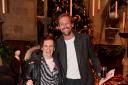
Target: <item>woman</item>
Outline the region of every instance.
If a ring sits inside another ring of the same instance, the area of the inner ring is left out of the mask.
[[[14,58],[13,56],[12,61],[10,65],[11,72],[10,75],[14,78],[15,82],[15,85],[18,85],[16,84],[20,83],[21,79],[23,74],[22,74],[24,67],[23,68],[24,64],[23,65],[24,62],[21,57],[21,50],[16,48],[15,50],[14,48]]]
[[[61,71],[59,66],[59,62],[58,62],[56,57],[53,56],[54,49],[55,49],[54,47],[55,45],[53,37],[50,35],[46,35],[48,36],[45,36],[41,42],[40,47],[40,49],[39,50],[35,50],[32,54],[30,59],[29,62],[26,74],[26,85],[60,85],[62,84]]]

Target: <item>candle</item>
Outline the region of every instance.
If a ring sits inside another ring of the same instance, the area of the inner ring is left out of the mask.
[[[68,13],[67,9],[66,12],[67,13]]]
[[[123,13],[123,20],[122,25],[123,29],[125,29],[125,19],[126,15],[124,11]],[[124,31],[125,31],[126,30],[124,30]]]
[[[72,0],[70,0],[70,16],[72,16]]]
[[[95,0],[93,0],[92,3],[92,16],[94,16],[95,8]]]
[[[100,8],[100,0],[98,0],[98,11]]]
[[[117,18],[118,14],[117,15],[118,3],[116,0],[115,2],[115,18]]]
[[[5,0],[2,0],[2,13],[5,14]]]

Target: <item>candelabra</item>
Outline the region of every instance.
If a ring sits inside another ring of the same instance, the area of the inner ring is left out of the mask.
[[[125,33],[119,33],[119,36],[125,39],[126,39],[127,47],[126,45],[127,52],[126,50],[127,54],[126,52],[127,55],[123,58],[122,64],[123,62],[123,74],[124,80],[128,74],[128,56],[127,58],[128,54],[128,33],[124,32]]]

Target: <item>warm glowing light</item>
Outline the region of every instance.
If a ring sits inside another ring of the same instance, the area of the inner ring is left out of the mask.
[[[123,30],[125,27],[125,20],[126,14],[127,13],[123,12],[123,20],[122,24]]]
[[[5,14],[5,0],[2,0],[2,13]]]
[[[100,0],[98,0],[98,10],[100,10],[100,5],[101,7],[100,3],[101,4]]]
[[[70,16],[72,16],[72,0],[70,0]]]
[[[118,14],[117,15],[118,5],[118,1],[115,1],[115,18],[117,18]]]
[[[93,0],[92,3],[92,16],[94,16],[95,8],[95,0]]]

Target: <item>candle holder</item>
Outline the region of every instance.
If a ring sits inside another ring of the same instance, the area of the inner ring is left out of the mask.
[[[105,40],[110,43],[114,42],[115,38],[116,33],[117,35],[118,29],[119,28],[107,27],[109,28],[105,28]]]
[[[128,32],[122,32],[124,33],[119,33],[119,36],[125,39],[127,39],[127,57],[128,55]]]
[[[119,36],[126,39],[128,38],[128,33],[124,32],[125,33],[119,33]]]
[[[127,39],[126,42],[127,42],[126,51],[127,52],[125,57],[124,58],[122,62],[123,64],[123,74],[124,80],[126,79],[126,75],[128,75],[128,61],[127,63],[128,59],[128,33],[126,32],[122,33],[119,33],[119,36],[125,39]],[[125,82],[127,81],[123,81]]]

